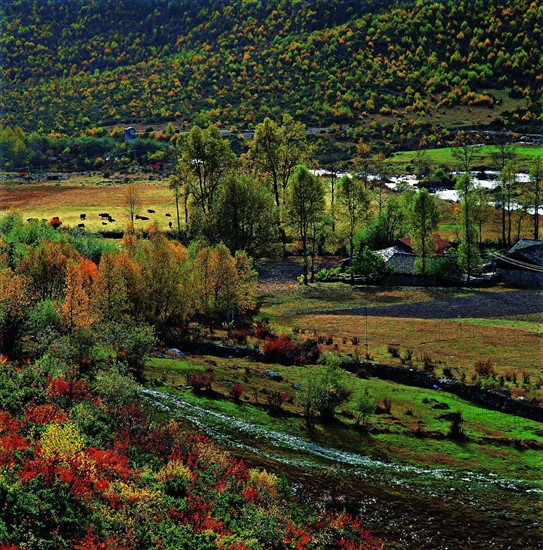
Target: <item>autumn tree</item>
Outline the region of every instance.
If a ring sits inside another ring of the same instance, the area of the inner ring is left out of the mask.
[[[188,253],[183,245],[168,241],[156,226],[152,226],[148,240],[141,243],[136,258],[138,263],[141,267],[141,279],[144,283],[140,289],[143,303],[143,314],[146,320],[156,328],[159,335],[163,335],[172,325],[183,325],[186,321],[189,310],[188,305],[188,284],[189,274]]]
[[[73,261],[68,264],[66,283],[65,297],[61,309],[61,319],[64,327],[70,334],[78,329],[89,329],[96,320],[92,308],[92,299],[94,288],[94,283],[98,275],[97,266],[91,261],[81,257],[78,261]]]
[[[436,248],[433,233],[437,228],[439,217],[437,201],[426,189],[422,189],[414,195],[409,205],[408,213],[409,227],[409,232],[412,242],[413,250],[421,256],[422,264],[422,275],[426,274],[427,259],[430,254],[434,253]]]
[[[352,167],[356,175],[362,182],[365,189],[369,189],[370,183],[370,178],[374,166],[373,159],[373,154],[370,145],[363,140],[359,140],[356,146],[356,152],[351,162]]]
[[[302,240],[302,252],[304,260],[304,265],[303,278],[304,284],[308,285],[308,238],[310,234],[311,225],[321,218],[324,212],[325,203],[323,186],[321,181],[310,173],[304,166],[299,166],[293,176],[287,203],[287,213],[292,227],[296,229],[297,235]]]
[[[10,356],[19,352],[22,342],[22,335],[31,304],[31,288],[29,279],[23,275],[13,273],[12,269],[8,269],[0,273],[0,347],[1,353]]]
[[[20,264],[18,268],[19,272],[27,277],[31,289],[32,295],[37,301],[56,299],[63,297],[65,289],[66,277],[69,260],[77,260],[80,256],[70,245],[63,241],[54,242],[44,241],[41,245],[31,249],[27,256]]]
[[[220,244],[214,247],[204,247],[199,251],[192,264],[192,295],[196,313],[208,324],[222,320],[229,322],[234,321],[236,314],[247,310],[254,306],[256,287],[256,275],[246,254],[239,251],[233,258],[225,245]]]

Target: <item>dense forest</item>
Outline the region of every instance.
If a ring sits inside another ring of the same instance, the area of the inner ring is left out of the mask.
[[[0,40],[3,85],[0,98],[4,124],[47,133],[52,130],[69,133],[95,126],[172,121],[218,125],[235,130],[250,128],[268,116],[278,121],[286,112],[309,126],[366,125],[378,132],[378,124],[389,124],[404,140],[415,139],[420,123],[434,127],[433,135],[440,133],[438,128],[460,122],[450,115],[457,106],[479,110],[470,122],[482,124],[494,123],[530,129],[541,123],[541,36],[542,6],[529,0],[453,1],[444,2],[320,0],[266,2],[262,1],[80,0],[70,1],[10,0],[2,3],[2,29]]]

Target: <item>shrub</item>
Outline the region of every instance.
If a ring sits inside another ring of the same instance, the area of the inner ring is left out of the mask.
[[[399,345],[395,344],[389,344],[388,347],[388,353],[394,358],[400,358],[400,350]]]
[[[270,336],[265,339],[264,340],[262,348],[266,356],[273,361],[275,361],[286,364],[294,364],[301,353],[298,344],[292,340],[287,334],[282,334],[277,337]]]
[[[267,393],[267,400],[270,411],[276,413],[282,410],[282,405],[284,401],[288,398],[288,394],[286,392],[282,392],[275,390]]]
[[[255,331],[257,339],[265,339],[271,337],[272,333],[268,319],[264,319],[260,321],[257,321]]]
[[[248,335],[248,331],[247,329],[239,328],[235,328],[233,332],[233,338],[236,343],[241,344],[245,344],[247,341]]]
[[[390,414],[392,409],[392,399],[388,397],[385,397],[383,400],[383,406],[386,412]]]
[[[231,386],[230,390],[230,394],[234,399],[235,401],[239,401],[244,391],[244,387],[240,384],[236,383]]]
[[[215,378],[211,375],[193,374],[187,374],[186,379],[187,385],[192,387],[193,390],[200,391],[210,391]]]
[[[464,439],[465,435],[463,429],[463,424],[464,420],[460,411],[455,413],[451,413],[451,425],[449,429],[449,437],[453,439]]]
[[[306,339],[299,347],[299,355],[295,362],[298,364],[312,364],[317,363],[321,355],[321,348],[315,340],[311,339]]]
[[[482,378],[489,378],[491,377],[493,378],[497,375],[490,360],[485,361],[477,361],[475,364],[475,370],[477,374]]]
[[[426,353],[422,356],[423,368],[424,372],[427,374],[433,375],[435,371],[435,365],[430,354]]]

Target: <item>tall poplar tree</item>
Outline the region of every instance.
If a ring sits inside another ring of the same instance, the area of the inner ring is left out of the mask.
[[[302,249],[304,261],[304,269],[303,276],[304,284],[308,285],[308,240],[312,224],[316,223],[323,216],[325,203],[324,196],[324,189],[321,181],[310,173],[305,166],[298,166],[293,176],[287,203],[287,211],[290,222],[292,226],[296,231],[302,242]]]
[[[409,232],[411,238],[413,250],[421,256],[422,264],[422,274],[426,275],[427,258],[430,254],[434,253],[436,248],[433,232],[436,230],[439,219],[438,207],[436,198],[423,188],[413,196],[408,208]]]

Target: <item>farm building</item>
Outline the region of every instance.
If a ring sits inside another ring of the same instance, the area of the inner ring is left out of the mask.
[[[509,250],[505,256],[501,255],[496,255],[496,271],[505,283],[518,286],[543,287],[543,240],[521,239]]]
[[[392,269],[394,274],[403,275],[412,275],[416,272],[414,268],[418,255],[406,251],[397,246],[393,246],[388,248],[376,251]]]
[[[449,248],[453,245],[448,241],[441,238],[439,234],[433,234],[436,250],[436,254],[440,256],[446,253]],[[413,253],[413,250],[410,237],[404,237],[397,240],[394,244],[399,250],[410,253]]]
[[[134,127],[128,127],[124,129],[124,138],[125,142],[129,142],[133,141],[137,139],[138,135]]]

